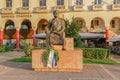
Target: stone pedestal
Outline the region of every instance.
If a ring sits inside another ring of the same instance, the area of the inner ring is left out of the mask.
[[[69,50],[74,50],[74,39],[72,38],[65,38],[66,44],[66,49]]]
[[[58,65],[56,68],[48,68],[47,65],[46,67],[43,59],[43,55],[46,50],[42,49],[40,50],[33,50],[32,53],[32,67],[34,70],[35,71],[61,71],[76,72],[80,72],[82,70],[83,66],[82,50],[68,50],[62,51],[64,50],[58,50],[59,54],[59,58]]]
[[[55,45],[53,46],[55,50],[57,50],[59,54],[59,58],[58,65],[56,68],[49,68],[46,66],[43,58],[44,58],[43,56],[46,50],[45,49],[35,50],[32,51],[32,67],[34,70],[35,71],[63,71],[67,72],[65,71],[72,72],[80,72],[82,70],[83,66],[83,61],[82,50],[74,50],[74,47],[73,38],[66,38],[66,50],[62,50],[62,45]]]
[[[65,46],[66,50],[74,50],[74,42],[73,38],[65,38],[66,43]],[[56,50],[62,50],[62,45],[53,45],[53,48]]]

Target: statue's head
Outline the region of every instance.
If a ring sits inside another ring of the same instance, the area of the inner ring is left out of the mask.
[[[54,10],[53,13],[54,17],[58,17],[59,13],[58,10]]]

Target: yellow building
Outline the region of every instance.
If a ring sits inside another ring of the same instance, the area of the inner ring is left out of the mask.
[[[60,14],[60,16],[70,20],[73,18],[71,17],[75,17],[77,21],[82,23],[82,28],[83,32],[89,32],[106,33],[106,39],[115,35],[116,35],[120,34],[120,0],[0,0],[0,41],[0,45],[4,45],[8,39],[12,39],[12,41],[16,43],[16,48],[19,48],[21,39],[28,39],[29,42],[32,42],[33,40],[33,44],[36,45],[36,39],[32,39],[32,35],[38,33],[44,32],[44,28],[48,23],[48,22],[52,17],[53,19],[52,11],[56,9],[59,10]]]

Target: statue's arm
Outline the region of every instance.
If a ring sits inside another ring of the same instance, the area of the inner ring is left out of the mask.
[[[65,22],[66,21],[62,20],[62,27],[60,31],[59,32],[59,33],[63,33],[65,29]]]

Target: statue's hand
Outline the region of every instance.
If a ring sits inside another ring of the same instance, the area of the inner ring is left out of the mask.
[[[53,33],[58,34],[58,32],[56,31],[52,31]]]
[[[52,32],[59,35],[60,35],[60,32],[54,31]]]

